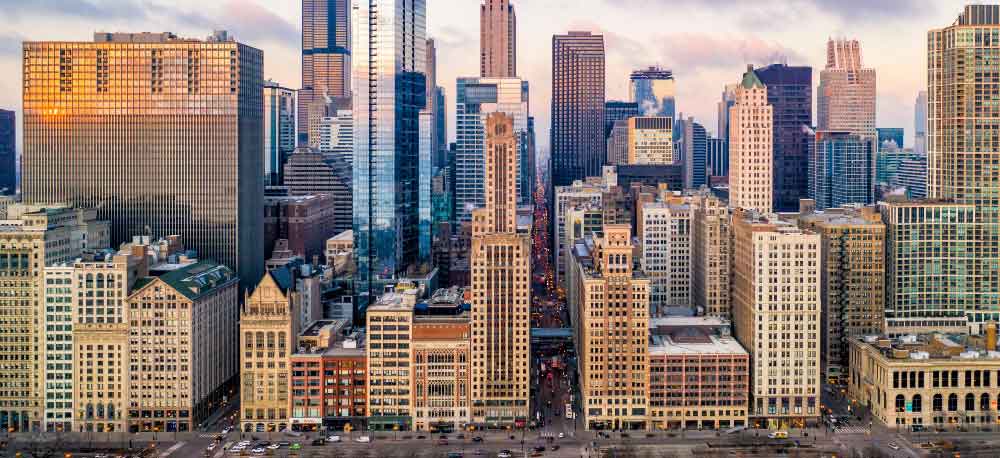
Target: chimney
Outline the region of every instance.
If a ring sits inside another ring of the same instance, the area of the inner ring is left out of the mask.
[[[987,351],[996,351],[997,347],[997,322],[991,321],[985,324],[986,343],[985,345]]]

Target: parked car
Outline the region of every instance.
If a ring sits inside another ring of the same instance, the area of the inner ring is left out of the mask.
[[[478,443],[483,441],[483,438],[479,436],[474,436],[472,439],[473,442],[477,442]]]
[[[371,437],[369,436],[360,436],[354,440],[357,442],[360,443],[370,443],[371,441]]]
[[[329,443],[337,443],[341,442],[341,437],[337,435],[332,435],[328,437],[327,437],[326,441]]]

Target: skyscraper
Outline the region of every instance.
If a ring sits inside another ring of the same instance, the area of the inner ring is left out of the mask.
[[[638,105],[634,102],[612,101],[605,102],[605,138],[609,137],[614,126],[617,121],[627,121],[628,119],[639,115]]]
[[[6,110],[0,110],[0,194],[12,195],[16,193],[17,177],[16,144],[16,122],[15,112]]]
[[[717,137],[728,142],[729,140],[729,118],[730,108],[735,102],[735,92],[737,84],[726,84],[721,95],[721,99],[717,105],[718,115],[717,119],[718,125]]]
[[[610,165],[628,164],[628,133],[629,135],[628,119],[616,121],[607,140],[607,152],[606,163]]]
[[[300,144],[311,134],[310,126],[322,117],[322,107],[325,97],[351,97],[351,89],[352,10],[350,0],[302,0],[302,63],[301,88],[298,98],[298,131]],[[310,145],[316,146],[316,139],[308,139]]]
[[[526,83],[518,78],[488,78],[473,77],[458,79],[456,83],[456,119],[455,214],[458,221],[471,221],[472,210],[485,207],[484,156],[486,118],[493,113],[506,113],[514,119],[514,128],[519,138],[518,142],[519,148],[527,148],[528,115],[529,105]]]
[[[812,68],[804,66],[790,66],[783,64],[774,64],[763,68],[756,69],[755,73],[767,88],[768,103],[773,107],[773,188],[774,210],[785,212],[798,210],[798,200],[807,196],[807,180],[808,152],[810,137],[808,129],[812,127]]]
[[[857,40],[830,40],[827,45],[827,64],[820,74],[820,82],[817,95],[817,104],[818,130],[839,131],[850,132],[872,141],[876,140],[875,120],[876,116],[876,73],[874,69],[863,67],[860,45]]]
[[[434,119],[434,126],[436,139],[438,148],[434,154],[434,166],[440,168],[446,167],[452,165],[448,159],[447,124],[448,119],[447,112],[446,94],[444,88],[437,86],[434,91],[434,97],[435,101],[433,107],[435,112]]]
[[[531,240],[528,234],[518,233],[516,224],[518,149],[514,119],[504,112],[489,114],[486,124],[485,178],[486,206],[474,211],[471,259],[472,283],[472,415],[474,423],[485,426],[502,427],[512,426],[525,427],[529,414],[530,368],[530,316]]]
[[[733,208],[739,208],[768,213],[772,211],[773,175],[772,121],[773,109],[767,101],[767,88],[759,79],[751,66],[748,67],[742,81],[735,89],[735,101],[729,112],[730,162],[729,170],[730,204]]]
[[[926,152],[927,112],[927,91],[920,91],[916,99],[914,110],[915,114],[914,125],[914,152],[922,154]]]
[[[675,99],[675,82],[671,71],[657,67],[651,67],[647,69],[633,71],[630,76],[630,84],[629,89],[630,101],[637,104],[640,116],[664,116],[675,119],[676,104]]]
[[[653,116],[632,117],[628,121],[628,153],[627,158],[628,164],[637,165],[668,165],[675,163],[675,156],[673,146],[673,119],[669,117]]]
[[[810,197],[816,201],[816,208],[820,210],[838,207],[848,204],[857,204],[866,205],[874,203],[873,195],[875,172],[872,167],[876,164],[872,142],[857,135],[848,132],[820,131],[816,133],[809,171]]]
[[[604,36],[585,31],[572,31],[565,35],[554,35],[552,43],[552,122],[550,151],[552,164],[550,168],[552,186],[569,186],[575,180],[581,180],[589,176],[597,176],[604,161],[606,147],[604,135],[605,69]]]
[[[1000,108],[979,99],[996,97],[1000,91],[995,85],[981,82],[981,74],[993,72],[992,53],[992,43],[975,39],[980,35],[1000,34],[1000,5],[969,5],[953,24],[945,28],[931,30],[928,35],[927,190],[929,199],[942,199],[975,206],[976,217],[983,225],[972,250],[983,249],[973,254],[979,263],[966,275],[978,278],[965,293],[975,297],[975,306],[965,308],[964,312],[970,328],[978,330],[984,322],[1000,319],[1000,207],[1000,168],[996,167],[1000,152],[991,133],[1000,128]]]
[[[373,0],[359,4],[357,31],[353,47],[361,57],[353,62],[354,131],[353,224],[355,259],[357,264],[356,291],[360,298],[358,305],[364,307],[382,292],[382,285],[424,262],[419,257],[420,216],[419,209],[420,112],[426,108],[425,64],[426,4],[424,0]]]
[[[431,161],[430,165],[432,169],[439,166],[438,158],[447,139],[443,136],[444,132],[439,129],[442,121],[437,120],[439,116],[446,116],[446,107],[442,106],[438,106],[437,66],[437,51],[434,39],[427,39],[426,44],[426,57],[427,61],[426,68],[426,108],[430,115],[431,127],[427,135],[429,135],[429,151],[431,155]],[[439,101],[443,104],[443,100]]]
[[[729,146],[728,141],[724,138],[709,137],[707,140],[707,162],[706,166],[708,170],[708,176],[713,177],[728,178],[729,170]],[[728,132],[725,136],[728,137]]]
[[[696,189],[708,183],[708,140],[705,128],[692,117],[678,119],[674,124],[674,130],[678,132],[678,139],[675,146],[678,154],[682,159],[684,170],[684,188],[689,189]]]
[[[691,245],[691,290],[692,306],[701,314],[731,320],[730,286],[731,250],[730,242],[731,230],[730,212],[725,201],[719,198],[709,190],[698,190],[692,198]]]
[[[268,186],[280,186],[283,182],[283,170],[285,162],[296,146],[296,90],[281,87],[278,83],[269,80],[264,83],[264,146],[262,159],[264,166],[264,183]]]
[[[484,0],[480,8],[480,26],[481,72],[480,76],[496,78],[512,78],[517,77],[516,57],[517,58],[516,20],[515,7],[507,0]]]
[[[75,205],[99,208],[99,217],[112,221],[112,246],[122,243],[135,234],[178,235],[204,259],[213,259],[236,268],[245,285],[259,277],[263,264],[263,165],[263,52],[235,41],[224,32],[217,32],[204,41],[180,38],[170,33],[96,33],[93,42],[25,42],[24,47],[24,178],[23,195],[25,202],[69,202]],[[59,81],[59,91],[51,91],[48,81]],[[62,67],[44,63],[62,59]]]

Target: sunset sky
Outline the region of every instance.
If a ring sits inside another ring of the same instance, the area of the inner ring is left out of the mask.
[[[784,59],[791,65],[813,65],[815,81],[825,61],[825,44],[828,36],[860,39],[865,64],[878,70],[878,127],[905,127],[908,147],[912,139],[914,98],[926,81],[926,30],[952,24],[966,2],[949,0],[514,0],[518,22],[518,67],[520,76],[531,82],[531,109],[538,122],[540,149],[547,150],[552,35],[570,30],[589,30],[605,34],[607,50],[607,99],[626,99],[628,74],[632,69],[658,64],[673,70],[677,81],[677,111],[694,116],[712,132],[716,131],[716,105],[724,84],[737,81],[748,62],[759,65]],[[265,75],[289,87],[300,86],[300,1],[287,0],[0,0],[0,97],[0,108],[20,108],[20,48],[24,40],[91,40],[93,31],[171,31],[183,36],[206,37],[212,29],[228,29],[239,40],[265,50]],[[438,42],[438,85],[445,87],[452,116],[456,77],[478,74],[478,0],[428,0],[428,34]]]

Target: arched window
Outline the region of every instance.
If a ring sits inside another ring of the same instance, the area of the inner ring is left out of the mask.
[[[256,333],[255,344],[258,349],[262,349],[263,348],[265,343],[264,332],[259,331]]]
[[[948,410],[949,412],[953,412],[958,410],[958,398],[957,394],[953,394],[955,393],[949,395],[948,400]]]
[[[105,278],[104,274],[100,273],[96,274],[96,287],[99,288],[104,288],[105,284],[104,280]]]
[[[92,404],[88,403],[86,407],[86,415],[85,413],[86,418],[91,419],[93,418],[94,414],[94,408]]]
[[[980,410],[985,412],[991,410],[990,401],[990,397],[988,393],[983,393],[980,397]]]
[[[932,399],[932,410],[938,412],[943,411],[943,399],[941,394],[935,394]]]
[[[113,404],[109,404],[107,407],[107,418],[110,419],[114,420],[115,418],[115,409]]]
[[[904,412],[905,410],[905,397],[901,394],[896,396],[895,401],[895,411],[898,412]]]
[[[251,332],[245,332],[244,337],[245,342],[244,344],[247,349],[252,349],[253,347],[254,342],[253,333]]]
[[[965,397],[964,407],[965,411],[974,411],[976,406],[975,405],[975,396],[969,392]]]
[[[104,406],[102,403],[98,403],[96,412],[97,418],[106,418],[104,417],[105,409],[104,411]]]
[[[912,412],[921,412],[922,410],[922,396],[919,394],[915,394],[912,398]]]

